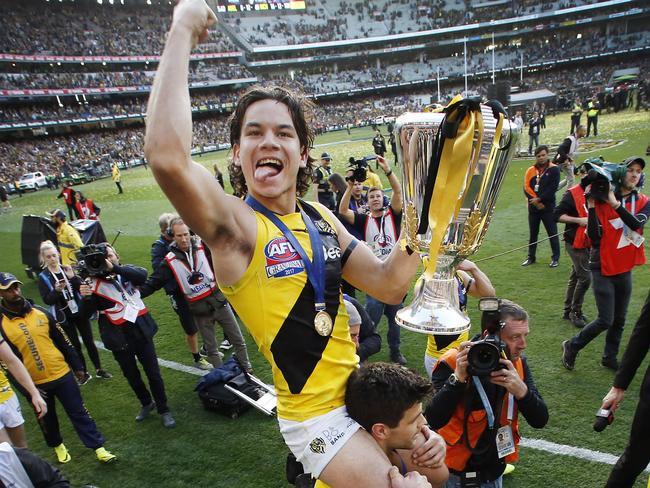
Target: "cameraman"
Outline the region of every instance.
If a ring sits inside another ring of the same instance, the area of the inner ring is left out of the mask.
[[[619,176],[613,175],[614,182],[620,185],[615,194],[610,188],[607,193],[598,191],[600,181],[596,180],[586,187],[588,214],[587,232],[592,244],[590,255],[590,264],[594,294],[598,312],[597,318],[586,326],[574,338],[563,342],[562,363],[566,369],[573,370],[578,352],[602,332],[608,330],[601,364],[605,367],[614,370],[618,369],[617,357],[632,289],[631,269],[646,262],[642,237],[643,227],[650,215],[650,200],[644,195],[637,192],[637,188],[641,183],[642,172],[646,163],[641,157],[630,157],[622,164],[626,174]]]
[[[473,342],[463,342],[459,348],[448,351],[435,365],[432,377],[434,395],[425,412],[429,426],[443,436],[447,444],[446,463],[451,473],[446,487],[453,488],[470,485],[484,488],[501,487],[501,477],[507,463],[517,461],[519,440],[518,415],[520,411],[530,426],[534,428],[543,428],[548,420],[548,410],[534,383],[527,361],[523,353],[527,345],[526,339],[529,332],[528,315],[524,309],[509,300],[501,300],[499,310],[499,324],[482,323],[483,333],[473,338]],[[503,368],[491,372],[487,375],[472,377],[468,371],[468,354],[478,339],[489,334],[498,334],[498,327],[507,359],[503,358],[499,360]],[[488,404],[483,403],[478,383],[483,392]],[[494,427],[489,427],[490,418],[495,418]],[[466,408],[470,408],[472,414],[465,412]]]
[[[401,225],[402,209],[401,189],[398,179],[383,157],[377,156],[378,163],[384,171],[392,189],[392,194],[389,206],[384,208],[384,191],[379,187],[373,187],[368,192],[369,215],[356,212],[349,209],[349,204],[353,186],[351,170],[348,173],[348,187],[341,200],[339,214],[343,222],[353,225],[358,232],[362,233],[365,242],[379,259],[384,261],[397,244]],[[396,313],[402,307],[401,303],[396,305],[391,305],[381,302],[368,294],[366,301],[366,308],[372,320],[378,325],[382,315],[386,315],[388,322],[388,332],[387,337],[390,350],[390,360],[403,365],[407,362],[400,350],[400,329],[395,320]]]
[[[173,428],[176,424],[168,407],[164,384],[160,371],[153,338],[157,331],[157,325],[140,297],[140,293],[136,287],[144,283],[147,277],[147,271],[143,268],[131,265],[121,265],[116,251],[107,243],[98,248],[103,251],[105,262],[105,269],[97,270],[89,270],[91,275],[87,281],[80,286],[80,293],[85,299],[85,305],[89,311],[99,311],[98,323],[101,338],[106,348],[112,352],[129,384],[141,403],[141,409],[135,419],[138,422],[144,420],[155,407],[159,412],[163,426]],[[151,393],[143,382],[136,360],[140,362],[149,382]]]

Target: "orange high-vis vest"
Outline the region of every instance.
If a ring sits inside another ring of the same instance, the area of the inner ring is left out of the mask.
[[[570,188],[569,191],[572,195],[577,212],[579,217],[584,218],[588,217],[588,213],[586,205],[586,200],[584,194],[584,190],[579,184]],[[578,226],[572,246],[575,249],[585,249],[591,247],[591,242],[586,232],[587,226]]]
[[[458,472],[463,472],[468,461],[471,456],[471,452],[463,437],[465,418],[465,401],[458,403],[451,419],[446,425],[437,431],[446,441],[447,447],[445,462],[448,467]],[[514,402],[512,420],[508,420],[508,407],[509,395],[505,393],[498,426],[511,425],[515,447],[515,452],[505,457],[504,461],[509,464],[518,460],[518,445],[520,438],[518,426],[518,413],[516,399]],[[467,438],[471,447],[475,448],[480,438],[488,426],[487,414],[484,409],[471,411],[467,420]],[[444,354],[434,367],[434,372],[443,361],[453,370],[455,370],[457,349],[451,349]],[[520,378],[524,381],[524,373],[522,361],[518,358],[513,364]]]

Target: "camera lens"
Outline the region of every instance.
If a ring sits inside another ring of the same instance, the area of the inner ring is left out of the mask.
[[[484,376],[497,369],[499,365],[500,352],[498,347],[494,343],[482,341],[473,345],[470,349],[468,355],[468,369],[471,374],[477,376]]]

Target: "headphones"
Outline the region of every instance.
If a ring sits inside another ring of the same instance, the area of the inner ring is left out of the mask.
[[[173,226],[175,225],[184,223],[183,219],[177,216],[170,220],[168,226],[166,230],[166,236],[173,239],[174,235]]]

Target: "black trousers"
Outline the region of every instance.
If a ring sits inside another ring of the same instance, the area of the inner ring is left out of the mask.
[[[589,137],[591,128],[593,124],[593,132],[594,136],[598,136],[597,122],[598,124],[598,116],[594,116],[592,117],[587,117],[587,137]]]
[[[80,390],[73,374],[69,372],[64,377],[51,383],[38,385],[39,389],[46,394],[42,395],[46,402],[48,411],[44,417],[38,421],[46,442],[49,447],[55,447],[63,442],[56,411],[56,398],[60,402],[78,435],[80,439],[86,447],[96,449],[104,445],[104,438],[84,405]]]
[[[125,349],[112,352],[121,369],[124,376],[139,400],[142,406],[149,405],[153,399],[156,403],[157,410],[160,414],[168,412],[167,399],[163,380],[160,372],[153,340],[147,339],[140,334],[130,331],[125,333],[127,337],[127,345]],[[137,364],[138,360],[141,364],[147,378],[151,392],[146,387]]]
[[[66,320],[63,325],[64,329],[81,360],[85,371],[87,371],[86,361],[82,351],[81,344],[79,340],[80,335],[95,369],[101,369],[101,364],[98,351],[94,341],[91,324],[88,318],[80,314],[74,315],[66,315]]]
[[[645,373],[640,392],[640,397],[632,424],[628,444],[612,470],[605,488],[615,488],[632,487],[636,479],[643,471],[650,461],[650,365]],[[644,305],[638,321],[646,323],[646,330],[650,331],[650,293]]]
[[[554,236],[550,238],[550,244],[552,252],[552,260],[559,260],[560,254],[560,247],[557,224],[553,216],[552,210],[546,209],[540,212],[535,209],[531,209],[529,205],[528,221],[529,223],[529,235],[528,258],[536,259],[537,242],[539,233],[540,222],[543,223],[549,237]]]
[[[603,276],[599,270],[592,270],[592,286],[598,311],[598,316],[581,330],[570,342],[571,349],[578,352],[585,347],[603,331],[607,331],[603,355],[603,359],[616,359],[619,349],[632,289],[632,282],[631,271],[612,276]]]
[[[571,128],[569,133],[572,135],[580,124],[581,119],[581,115],[571,115]]]

